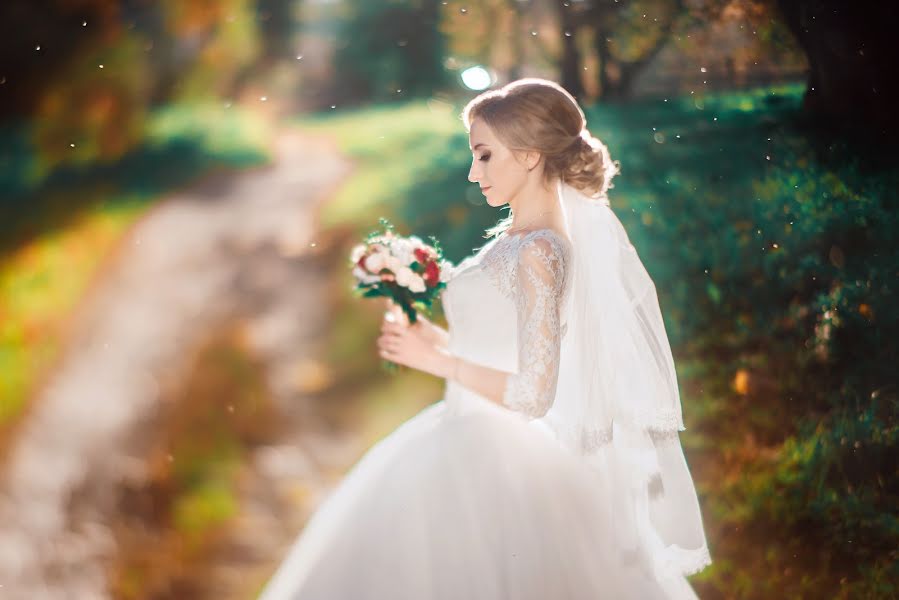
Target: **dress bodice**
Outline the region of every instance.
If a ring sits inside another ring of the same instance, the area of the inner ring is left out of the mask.
[[[449,325],[450,342],[448,350],[453,354],[482,365],[512,373],[504,393],[504,405],[533,417],[543,415],[552,403],[558,372],[559,347],[564,328],[562,308],[569,288],[568,265],[571,251],[568,239],[548,228],[520,234],[502,233],[452,269],[442,300]],[[447,389],[448,404],[467,405],[484,404],[477,394],[450,382]]]

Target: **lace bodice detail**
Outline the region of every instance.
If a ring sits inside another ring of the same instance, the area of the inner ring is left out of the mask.
[[[503,405],[533,418],[542,417],[553,404],[558,376],[561,341],[564,330],[561,320],[562,306],[567,289],[570,248],[568,240],[548,228],[517,235],[503,234],[483,256],[483,268],[489,278],[501,293],[512,301],[516,307],[517,335],[517,371],[508,378],[503,396]]]

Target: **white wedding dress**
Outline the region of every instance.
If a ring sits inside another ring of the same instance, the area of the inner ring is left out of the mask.
[[[710,562],[703,535],[690,547],[668,545],[667,571],[647,559],[678,524],[679,516],[652,509],[627,491],[630,473],[613,436],[596,441],[588,459],[571,450],[553,426],[551,407],[557,388],[560,341],[566,330],[560,311],[569,287],[566,267],[571,251],[569,240],[547,228],[522,235],[501,234],[452,270],[443,298],[450,334],[449,351],[467,360],[512,373],[500,406],[450,381],[443,399],[420,412],[370,449],[316,511],[261,595],[262,600],[552,600],[696,598],[685,576]],[[676,436],[664,443],[676,445],[681,464],[675,466],[687,481],[665,481],[666,491],[680,487],[699,515],[692,482]]]

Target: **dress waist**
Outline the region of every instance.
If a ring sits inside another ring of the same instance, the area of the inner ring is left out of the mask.
[[[454,381],[447,381],[444,396],[444,400],[449,414],[464,414],[469,412],[478,410],[482,411],[500,407],[496,407],[492,401]]]

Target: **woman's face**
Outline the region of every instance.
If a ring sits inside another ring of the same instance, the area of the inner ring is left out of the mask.
[[[489,127],[480,119],[474,119],[469,132],[470,146],[473,156],[472,164],[468,177],[471,182],[478,183],[489,205],[499,207],[515,199],[527,180],[528,170],[524,161],[520,161],[512,151],[501,143]]]

